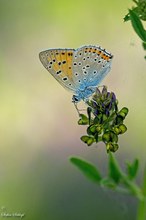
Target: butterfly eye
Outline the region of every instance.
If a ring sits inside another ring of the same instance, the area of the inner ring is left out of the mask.
[[[80,100],[76,97],[78,96],[73,95],[72,100],[74,102],[78,102]]]

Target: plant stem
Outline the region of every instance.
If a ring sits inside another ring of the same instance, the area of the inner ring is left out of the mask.
[[[120,167],[120,166],[114,156],[113,153],[109,153],[109,155],[113,162],[117,173],[119,173],[119,175],[120,175],[123,182],[123,183],[132,195],[136,196],[139,200],[143,201],[144,199],[144,195],[141,188],[128,178],[127,177],[123,172]]]
[[[137,215],[137,220],[145,220],[146,218],[146,168],[145,166],[144,173],[144,177],[142,189],[143,191],[144,199],[139,201],[139,205]]]

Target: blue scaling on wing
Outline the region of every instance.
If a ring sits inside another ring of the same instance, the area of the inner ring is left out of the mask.
[[[65,88],[74,93],[73,98],[73,102],[78,102],[82,100],[86,101],[92,94],[96,88],[109,71],[111,67],[111,62],[113,57],[110,53],[98,46],[84,46],[77,49],[51,49],[44,51],[40,52],[39,56],[41,61],[44,66],[57,81]]]
[[[100,47],[96,46],[84,46],[74,51],[73,57],[73,64],[72,62],[73,68],[72,66],[73,72],[73,80],[75,84],[76,91],[76,95],[73,96],[73,101],[80,101],[81,99],[86,100],[95,90],[97,85],[99,85],[99,84],[109,71],[111,67],[111,61],[113,56],[105,50]]]

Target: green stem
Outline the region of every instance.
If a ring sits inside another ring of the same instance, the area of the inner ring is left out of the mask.
[[[144,199],[139,201],[139,205],[137,215],[137,220],[145,220],[146,218],[146,166],[144,172],[144,177],[142,189],[143,191]]]
[[[109,153],[110,156],[114,162],[114,164],[118,173],[119,173],[122,179],[124,184],[128,189],[131,193],[133,195],[137,197],[140,201],[144,201],[144,196],[143,192],[133,181],[129,180],[125,174],[124,174],[119,165],[117,161],[112,153]],[[146,218],[144,219],[146,220]],[[146,183],[146,180],[145,181]],[[145,186],[146,188],[146,185]]]

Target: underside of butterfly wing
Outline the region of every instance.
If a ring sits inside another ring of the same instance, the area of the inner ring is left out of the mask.
[[[75,85],[73,81],[72,74],[72,65],[73,55],[74,49],[51,49],[44,51],[40,52],[39,57],[43,65],[51,74],[61,85],[67,89],[74,91],[75,91]]]
[[[110,53],[98,46],[84,46],[75,50],[73,49],[51,49],[44,51],[40,52],[39,56],[41,61],[44,66],[62,86],[74,93],[73,98],[74,101],[77,102],[81,100],[86,100],[90,96],[91,96],[95,89],[110,70],[111,66],[111,62],[113,57]]]
[[[109,71],[110,70],[111,62],[113,56],[105,50],[100,47],[96,46],[85,46],[78,49],[74,52],[73,63],[73,79],[80,89],[83,89],[90,86],[97,86]]]

